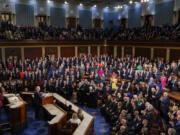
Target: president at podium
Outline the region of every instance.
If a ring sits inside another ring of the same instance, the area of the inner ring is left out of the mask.
[[[35,91],[34,94],[34,99],[35,113],[35,119],[40,119],[40,109],[41,111],[40,107],[41,109],[42,100],[42,96],[40,92],[40,86],[37,86]]]

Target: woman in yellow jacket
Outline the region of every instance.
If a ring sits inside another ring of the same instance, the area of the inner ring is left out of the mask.
[[[112,75],[111,81],[112,83],[112,90],[115,90],[116,89],[116,85],[118,81],[116,77],[116,75]]]

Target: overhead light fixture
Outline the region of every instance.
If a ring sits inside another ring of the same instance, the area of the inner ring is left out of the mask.
[[[124,6],[120,6],[120,9],[124,8],[122,7]]]
[[[50,0],[47,0],[48,3],[50,3]]]
[[[68,4],[67,0],[66,2],[65,0],[64,4]]]
[[[141,3],[145,3],[150,1],[149,0],[141,0]]]
[[[105,8],[110,8],[108,6]]]
[[[134,1],[130,0],[129,3],[132,4],[133,2]]]
[[[83,4],[81,3],[78,5],[83,6]]]
[[[98,6],[94,5],[95,8]]]

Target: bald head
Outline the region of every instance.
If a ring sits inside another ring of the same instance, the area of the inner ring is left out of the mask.
[[[39,93],[40,89],[40,86],[37,86],[36,88],[36,92],[37,90]]]
[[[168,131],[168,135],[176,135],[176,130],[173,128],[169,128]]]
[[[166,97],[168,96],[168,93],[166,92],[164,92],[163,96]]]

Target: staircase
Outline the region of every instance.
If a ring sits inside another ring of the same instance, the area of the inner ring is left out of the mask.
[[[4,135],[3,134],[8,132],[9,134],[11,131],[10,123],[9,122],[7,123],[1,123],[0,126],[0,135]]]

